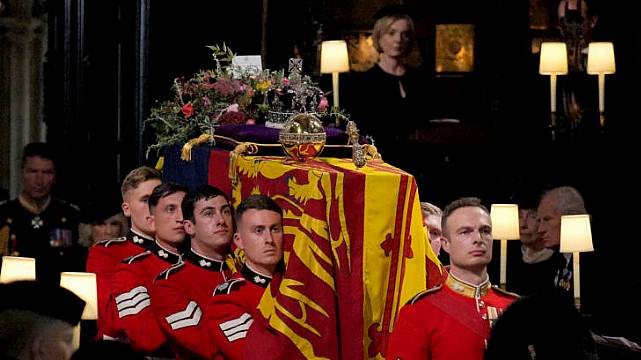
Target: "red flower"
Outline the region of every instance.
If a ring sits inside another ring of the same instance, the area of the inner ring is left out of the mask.
[[[188,103],[184,105],[181,110],[185,117],[185,118],[189,118],[192,115],[193,111],[193,105],[190,103]]]

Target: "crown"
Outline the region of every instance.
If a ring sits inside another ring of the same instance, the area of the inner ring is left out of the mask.
[[[267,96],[268,109],[267,113],[265,126],[269,127],[282,129],[286,121],[296,114],[303,113],[311,113],[316,114],[317,111],[324,111],[327,106],[326,99],[324,102],[324,93],[320,88],[309,76],[301,74],[302,68],[302,59],[290,59],[289,64],[289,77],[281,79],[280,86],[274,86],[268,91]]]

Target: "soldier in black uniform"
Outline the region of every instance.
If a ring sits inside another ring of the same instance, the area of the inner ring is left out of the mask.
[[[21,173],[22,191],[17,198],[0,205],[0,254],[36,258],[37,278],[44,281],[58,282],[60,271],[83,271],[82,250],[78,245],[78,236],[79,208],[69,203],[51,197],[51,190],[55,182],[56,170],[53,155],[48,145],[44,143],[30,143],[24,149]]]

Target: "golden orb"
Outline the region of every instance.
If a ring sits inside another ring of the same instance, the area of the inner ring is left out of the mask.
[[[279,140],[285,153],[290,157],[299,161],[303,161],[308,158],[313,158],[318,156],[322,151],[326,142],[326,134],[321,121],[318,117],[310,113],[300,113],[290,118],[284,125],[279,134]]]

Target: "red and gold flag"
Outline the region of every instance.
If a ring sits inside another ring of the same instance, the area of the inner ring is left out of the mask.
[[[211,184],[231,191],[235,205],[251,194],[265,194],[277,201],[284,211],[285,250],[286,268],[283,276],[273,281],[258,307],[265,319],[256,323],[265,325],[268,331],[252,331],[252,352],[259,358],[353,359],[382,358],[399,309],[408,299],[426,287],[426,257],[438,272],[441,267],[428,244],[423,226],[416,182],[410,174],[379,161],[372,161],[362,168],[357,168],[350,160],[329,158],[310,159],[304,162],[297,162],[278,157],[237,157],[232,163],[223,152],[213,151],[210,161],[210,169],[216,169],[217,175],[208,178]]]

